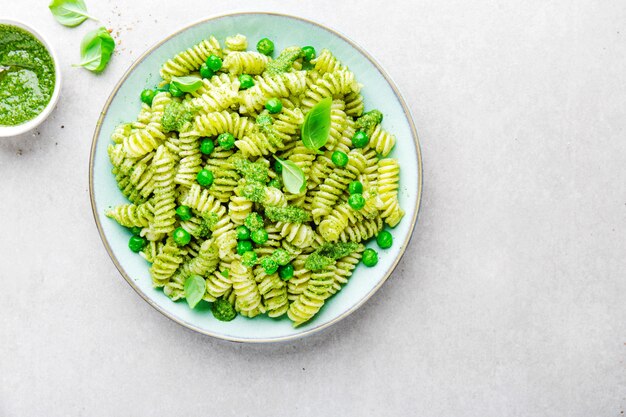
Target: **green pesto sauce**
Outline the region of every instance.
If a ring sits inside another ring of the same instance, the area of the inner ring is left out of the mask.
[[[210,232],[214,229],[216,224],[217,224],[218,218],[217,214],[213,212],[209,213],[200,213],[201,220],[200,227],[200,237],[205,237],[209,236]]]
[[[377,125],[382,122],[383,116],[381,112],[377,110],[372,110],[365,113],[357,119],[356,124],[356,129],[364,132],[370,137]]]
[[[184,131],[190,125],[194,115],[193,111],[182,103],[177,101],[171,101],[166,107],[162,119],[162,125],[165,132],[177,131],[180,132]]]
[[[265,214],[270,220],[277,222],[300,223],[304,222],[309,221],[310,217],[308,213],[303,209],[299,207],[294,206],[280,207],[273,207],[269,206],[271,207],[266,207]]]
[[[328,243],[323,245],[310,255],[307,258],[305,262],[305,268],[313,271],[322,270],[333,264],[336,260],[349,255],[355,251],[356,251],[359,245],[358,243],[350,242],[345,243],[341,242],[337,243]]]
[[[304,53],[300,47],[295,46],[284,49],[277,58],[269,63],[266,68],[266,72],[270,75],[274,75],[290,71],[292,67],[294,62],[298,59],[304,57]]]
[[[237,156],[232,159],[235,168],[247,181],[251,182],[255,182],[266,183],[269,179],[269,174],[267,166],[260,162],[251,162],[241,156]]]
[[[9,67],[0,73],[0,125],[11,126],[18,125],[34,118],[43,111],[51,99],[55,85],[55,68],[53,60],[44,45],[31,34],[24,30],[14,26],[0,24],[0,67]]]
[[[260,229],[263,228],[264,224],[262,217],[257,213],[252,213],[248,215],[244,221],[245,226],[249,228],[251,231],[255,231]]]
[[[256,121],[256,126],[259,131],[264,134],[271,144],[282,149],[283,145],[282,139],[278,135],[276,129],[273,125],[274,120],[266,110],[257,116]]]
[[[247,183],[241,187],[241,194],[247,199],[253,202],[259,203],[263,203],[265,199],[266,191],[266,186],[261,183],[254,181],[249,182],[245,182]]]

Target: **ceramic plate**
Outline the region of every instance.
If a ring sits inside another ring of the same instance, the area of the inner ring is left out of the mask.
[[[422,173],[418,140],[408,108],[394,84],[378,63],[366,52],[346,37],[322,25],[296,17],[267,13],[236,13],[206,19],[183,29],[164,39],[141,56],[125,74],[114,89],[103,110],[95,131],[90,160],[90,193],[95,220],[104,244],[112,260],[127,282],[151,305],[163,314],[180,324],[199,332],[227,340],[245,342],[268,342],[289,340],[313,333],[334,324],[354,311],[373,295],[391,274],[406,249],[416,222],[421,193]],[[398,159],[401,167],[399,200],[407,215],[393,231],[394,245],[389,250],[379,250],[379,263],[372,269],[359,264],[347,285],[327,302],[317,316],[307,324],[294,328],[285,315],[282,319],[272,319],[262,315],[252,319],[239,316],[231,322],[220,322],[213,317],[206,302],[190,310],[185,301],[173,302],[159,290],[152,287],[146,260],[128,250],[129,231],[103,215],[106,208],[127,202],[116,186],[107,153],[111,133],[117,124],[134,120],[140,109],[139,93],[145,88],[152,88],[160,81],[159,72],[160,65],[174,55],[213,34],[223,43],[226,36],[241,33],[248,37],[251,49],[263,36],[274,40],[277,52],[291,45],[313,45],[317,51],[327,48],[352,70],[361,84],[366,110],[376,108],[384,113],[383,127],[397,136],[397,145],[390,156]]]

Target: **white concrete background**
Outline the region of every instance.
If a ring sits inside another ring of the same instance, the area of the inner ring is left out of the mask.
[[[88,1],[90,10],[114,30],[121,47],[101,77],[73,67],[83,33],[97,25],[90,21],[75,29],[63,28],[52,19],[44,1],[0,1],[0,15],[26,20],[52,37],[62,62],[65,81],[59,106],[48,122],[32,134],[0,141],[0,353],[0,416],[362,416],[366,415],[435,416],[622,416],[626,404],[626,5],[622,0],[586,1],[409,1],[384,3],[369,1],[228,1],[185,0]],[[413,112],[421,139],[425,169],[422,208],[414,239],[393,278],[359,311],[322,334],[286,345],[250,346],[225,343],[193,333],[160,315],[139,298],[118,274],[102,246],[92,218],[88,194],[88,153],[96,119],[114,84],[138,55],[170,32],[203,16],[235,9],[263,9],[302,15],[343,31],[374,54],[396,80]]]

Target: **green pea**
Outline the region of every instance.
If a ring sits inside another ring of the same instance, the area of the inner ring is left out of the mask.
[[[251,233],[251,237],[252,241],[258,244],[264,244],[268,239],[268,234],[266,230],[262,228]]]
[[[274,44],[271,40],[267,38],[260,39],[256,46],[258,52],[265,55],[270,55],[273,53],[274,49]]]
[[[141,92],[141,101],[146,104],[150,106],[151,106],[156,93],[154,90],[146,89]]]
[[[141,232],[142,228],[137,226],[133,226],[135,227],[131,227],[130,230],[133,235],[135,235],[139,236]]]
[[[281,174],[283,168],[281,163],[277,160],[274,163],[274,169],[276,173]]]
[[[349,194],[361,194],[363,191],[363,186],[361,182],[359,181],[353,181],[349,184],[348,188]]]
[[[176,207],[176,213],[179,218],[184,221],[191,219],[192,215],[192,211],[191,210],[188,206],[183,205]]]
[[[260,263],[267,275],[275,273],[278,270],[279,266],[278,264],[273,258],[269,257],[264,257],[261,261]]]
[[[250,231],[246,226],[242,225],[241,225],[236,228],[237,235],[237,239],[240,240],[245,240],[250,239]]]
[[[218,142],[221,147],[226,150],[230,150],[234,146],[235,142],[235,140],[234,136],[230,133],[223,133],[218,136]]]
[[[348,157],[344,152],[340,151],[336,151],[331,155],[331,159],[334,164],[339,167],[344,167],[347,165],[348,161]]]
[[[208,68],[215,72],[222,68],[223,62],[221,58],[220,58],[216,55],[210,55],[206,60],[206,64]]]
[[[129,245],[130,250],[136,253],[142,250],[146,244],[147,243],[146,239],[143,238],[139,236],[133,235],[129,240],[128,247]]]
[[[348,199],[348,203],[352,209],[357,210],[359,210],[363,208],[366,202],[364,197],[359,193],[355,193],[357,194],[352,194]]]
[[[174,230],[172,237],[175,243],[181,246],[187,245],[190,241],[191,240],[191,236],[186,230],[181,227],[178,227],[178,228]]]
[[[245,253],[249,251],[252,251],[253,247],[252,243],[248,240],[242,240],[237,243],[237,252],[239,255],[243,255]]]
[[[376,239],[378,246],[383,249],[387,249],[391,247],[393,243],[393,237],[391,233],[389,231],[383,230],[378,235]]]
[[[266,102],[265,107],[269,112],[269,113],[274,114],[279,113],[282,109],[283,105],[280,99],[276,98],[271,98]]]
[[[210,69],[206,63],[203,63],[200,67],[200,71],[199,71],[202,78],[208,79],[212,77],[214,75],[214,71],[211,68]]]
[[[301,48],[304,54],[304,59],[307,63],[316,57],[316,52],[314,47],[310,46],[305,46]]]
[[[273,179],[268,183],[269,188],[270,187],[281,189],[282,187],[282,182],[277,178]]]
[[[293,277],[294,273],[294,267],[290,264],[286,265],[279,268],[279,276],[282,280],[287,281]]]
[[[242,262],[245,266],[249,267],[253,267],[256,263],[257,259],[257,254],[253,251],[252,250],[245,252],[242,256]]]
[[[199,171],[196,177],[197,181],[201,186],[206,187],[210,187],[213,182],[214,178],[213,173],[210,171],[205,169],[201,169],[203,170]]]
[[[362,257],[363,264],[368,267],[372,267],[376,265],[378,262],[378,255],[376,251],[374,249],[368,248],[363,252]]]
[[[201,141],[200,148],[201,153],[207,155],[211,154],[213,151],[215,146],[213,140],[206,138]]]
[[[242,90],[244,90],[250,88],[254,86],[254,80],[250,75],[246,74],[242,74],[239,76],[240,88]]]
[[[170,84],[169,86],[169,90],[170,94],[174,97],[182,97],[185,93],[181,90],[174,84]]]
[[[369,138],[365,132],[361,131],[358,131],[353,135],[352,140],[352,145],[356,148],[362,148],[366,146],[369,142]]]

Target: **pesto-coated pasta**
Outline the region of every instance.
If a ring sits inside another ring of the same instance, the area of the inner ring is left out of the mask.
[[[391,156],[397,138],[382,127],[382,113],[376,110],[364,112],[365,104],[356,75],[326,48],[309,62],[300,46],[288,47],[274,58],[248,49],[248,38],[238,33],[219,42],[213,35],[164,62],[160,70],[162,86],[181,76],[204,76],[191,92],[175,95],[160,87],[150,104],[142,103],[136,120],[120,124],[113,131],[107,152],[118,188],[130,202],[106,209],[106,215],[134,232],[132,249],[148,262],[152,283],[173,300],[187,298],[185,283],[190,279],[204,278],[205,290],[201,297],[205,302],[227,301],[237,313],[250,318],[263,314],[273,318],[286,317],[296,326],[309,322],[348,281],[359,264],[367,241],[375,237],[385,226],[395,227],[405,214],[400,205],[400,167],[398,161]],[[324,98],[329,107],[328,136],[318,149],[301,139],[308,113]],[[302,186],[294,189],[286,172],[302,178]],[[356,147],[356,134],[367,136],[367,142]],[[337,152],[347,157],[345,164],[337,162]]]

